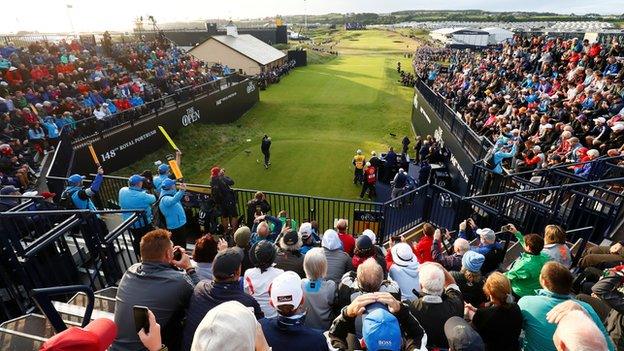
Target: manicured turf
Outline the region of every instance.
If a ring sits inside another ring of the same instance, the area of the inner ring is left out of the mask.
[[[182,170],[186,178],[192,183],[208,183],[210,168],[215,164],[225,168],[238,187],[351,199],[356,198],[360,189],[352,184],[352,172],[351,160],[356,149],[360,148],[368,154],[371,150],[384,151],[390,145],[400,149],[400,140],[405,135],[412,135],[410,121],[412,90],[399,84],[396,63],[400,60],[405,67],[409,67],[409,60],[402,57],[407,45],[414,49],[416,42],[390,32],[370,30],[357,32],[340,32],[334,36],[340,40],[335,47],[342,55],[328,62],[296,69],[279,83],[261,92],[260,102],[237,122],[229,125],[196,125],[183,131],[174,139],[183,152]],[[266,171],[261,163],[260,138],[266,133],[272,137],[272,167]],[[153,167],[153,162],[171,151],[164,147],[131,167],[117,173],[122,174]],[[397,134],[395,139],[389,133]]]

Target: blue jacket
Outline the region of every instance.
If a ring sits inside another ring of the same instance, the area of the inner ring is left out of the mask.
[[[169,175],[167,174],[159,174],[153,178],[153,185],[155,190],[157,194],[160,193],[162,183],[165,179],[169,178]]]
[[[268,344],[276,351],[287,350],[293,350],[293,345],[297,345],[296,349],[299,351],[329,351],[328,345],[322,331],[304,326],[305,317],[295,318],[288,318],[279,316],[272,318],[265,318],[259,321]]]
[[[77,209],[88,209],[92,211],[98,210],[91,199],[98,191],[103,181],[103,175],[97,174],[94,180],[89,188],[83,190],[82,186],[70,186],[65,189],[66,194],[71,194],[71,198],[74,205]]]
[[[184,195],[184,190],[164,190],[161,192],[160,199],[159,208],[165,218],[167,229],[172,230],[177,229],[186,224],[186,215],[183,207],[181,201]]]
[[[474,251],[483,255],[485,255],[491,251],[495,249],[501,249],[503,248],[503,244],[499,242],[494,242],[496,243],[480,246],[471,246],[469,250]]]
[[[28,128],[28,133],[29,139],[34,140],[40,140],[45,138],[45,133],[44,135],[43,129],[34,129],[30,128],[29,130]]]
[[[119,204],[122,209],[146,209],[145,215],[147,220],[146,224],[142,219],[133,223],[132,228],[142,228],[152,222],[153,216],[151,205],[156,202],[156,197],[153,195],[140,188],[132,186],[133,187],[124,187],[119,190]],[[130,212],[126,212],[121,214],[124,220],[128,219],[133,214]]]
[[[190,350],[192,343],[194,334],[197,328],[205,316],[210,310],[224,302],[231,301],[236,301],[253,310],[256,320],[265,317],[256,299],[243,291],[239,282],[212,282],[208,280],[202,280],[196,286],[190,300],[189,307],[186,313],[186,321],[183,334],[183,350]]]
[[[501,174],[503,173],[502,163],[504,159],[513,157],[516,153],[517,149],[516,144],[514,144],[511,151],[507,153],[500,150],[494,153],[493,159],[495,166],[493,170],[494,173]]]
[[[57,126],[53,121],[48,119],[43,125],[46,128],[48,135],[49,138],[58,138],[60,134]]]
[[[560,303],[571,299],[580,304],[585,310],[601,331],[605,337],[610,351],[616,350],[601,320],[592,307],[588,304],[582,301],[576,300],[570,295],[561,295],[545,290],[539,290],[537,296],[526,296],[521,298],[518,302],[523,318],[523,330],[525,331],[524,346],[524,351],[556,351],[552,339],[557,325],[549,323],[546,319],[546,314],[554,307]]]

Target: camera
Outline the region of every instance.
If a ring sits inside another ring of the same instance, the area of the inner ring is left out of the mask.
[[[503,225],[501,228],[501,232],[509,232],[511,231],[511,227],[508,223],[507,225]]]

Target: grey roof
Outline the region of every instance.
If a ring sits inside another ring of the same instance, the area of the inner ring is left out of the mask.
[[[225,35],[220,35],[212,36],[212,38],[216,40],[262,65],[265,65],[282,58],[286,56],[282,51],[278,50],[249,34],[242,34],[237,36]]]

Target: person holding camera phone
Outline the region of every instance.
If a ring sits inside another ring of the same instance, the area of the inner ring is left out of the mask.
[[[146,234],[141,240],[140,246],[141,252],[141,262],[134,264],[124,273],[117,290],[114,320],[118,327],[118,336],[110,349],[111,351],[142,350],[142,345],[134,325],[133,306],[144,306],[154,311],[157,323],[163,326],[163,335],[164,343],[173,349],[181,342],[182,317],[199,278],[191,263],[190,257],[178,246],[174,246],[171,240],[171,233],[163,229],[157,229]]]

